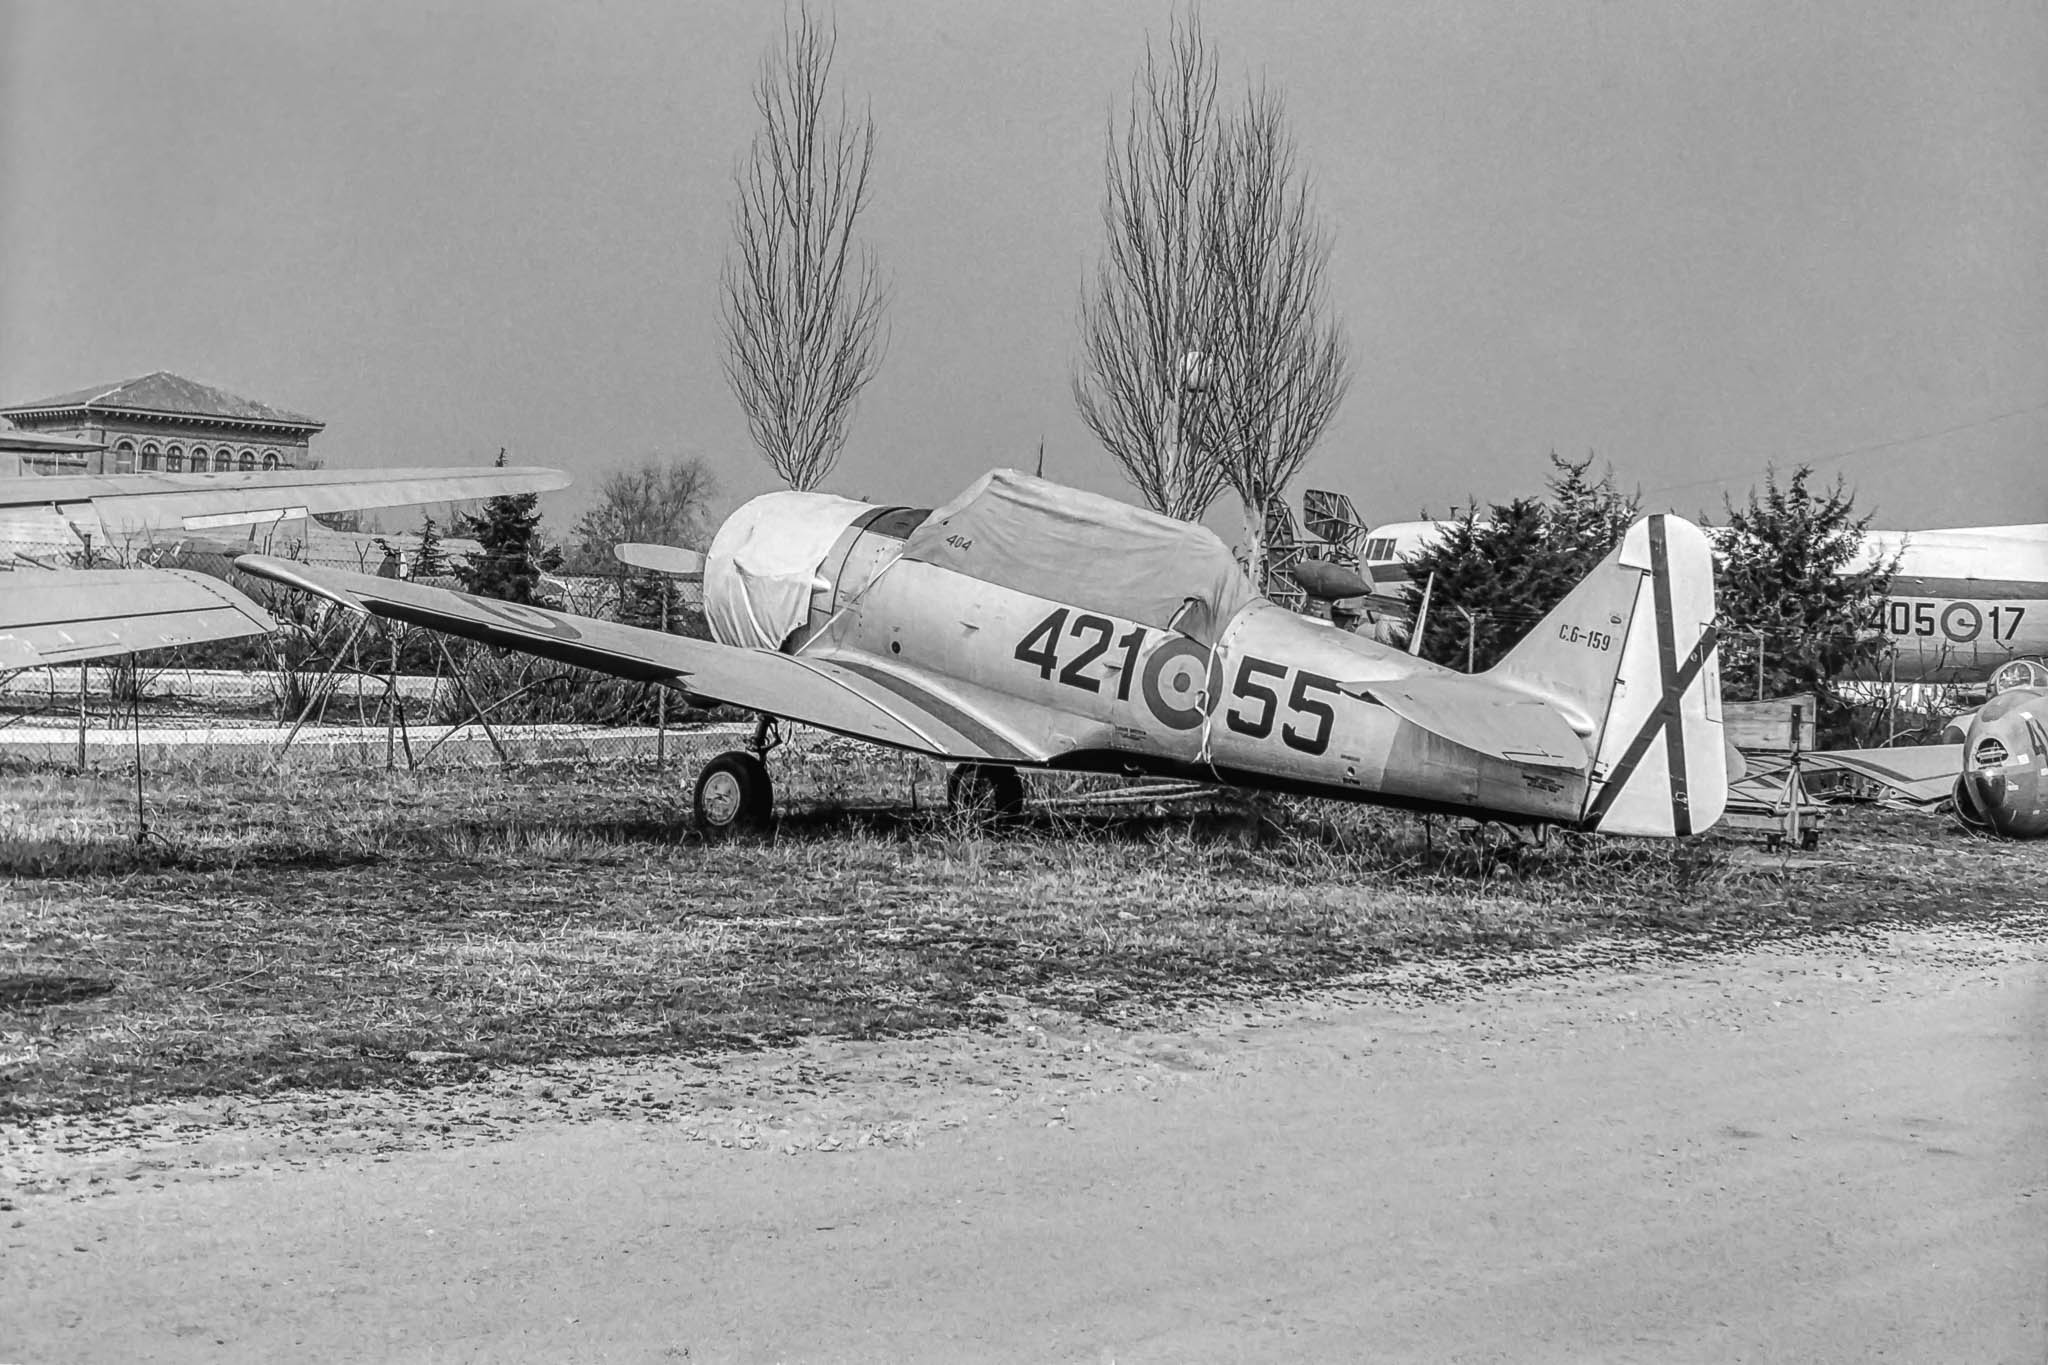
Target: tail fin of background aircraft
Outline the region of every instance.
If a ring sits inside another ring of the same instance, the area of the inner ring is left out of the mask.
[[[1713,568],[1710,547],[1701,529],[1676,516],[1654,515],[1632,525],[1618,549],[1599,565],[1486,676],[1557,706],[1596,750],[1582,828],[1622,834],[1671,835],[1704,831],[1719,819],[1726,805],[1727,777],[1715,649]]]

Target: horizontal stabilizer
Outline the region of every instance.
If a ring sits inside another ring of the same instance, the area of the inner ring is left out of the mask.
[[[1386,682],[1344,684],[1341,691],[1383,706],[1424,730],[1468,749],[1525,765],[1584,770],[1590,757],[1589,746],[1554,706],[1470,676],[1413,676]]]
[[[625,565],[689,581],[701,581],[705,570],[705,555],[687,548],[648,543],[624,543],[613,546],[613,556]]]

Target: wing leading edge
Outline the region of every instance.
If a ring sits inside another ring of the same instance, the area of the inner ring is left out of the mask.
[[[1053,746],[971,702],[939,693],[916,678],[844,662],[741,648],[396,580],[321,568],[258,554],[238,557],[238,569],[327,599],[352,611],[406,622],[629,679],[675,685],[701,700],[728,703],[876,743],[950,758],[1039,764],[1053,757]]]
[[[0,545],[27,554],[75,553],[90,543],[102,548],[164,532],[189,532],[269,525],[312,515],[379,507],[469,500],[567,487],[568,475],[549,468],[488,466],[402,469],[252,471],[194,475],[145,473],[124,475],[27,477],[0,480]]]

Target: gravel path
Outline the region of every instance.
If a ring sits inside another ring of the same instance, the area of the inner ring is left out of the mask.
[[[0,1132],[0,1360],[731,1360],[2044,1361],[2048,1346],[2048,940],[2030,932],[1888,932],[1662,963],[1609,964],[1595,951],[1385,979],[1282,1007],[1221,1012],[1146,1033],[1073,1028],[1020,1006],[1007,1034],[845,1044],[655,1065],[569,1065],[411,1091],[199,1102]]]

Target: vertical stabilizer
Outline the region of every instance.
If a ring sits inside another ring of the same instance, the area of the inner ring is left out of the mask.
[[[1720,819],[1727,799],[1727,769],[1721,722],[1711,550],[1700,528],[1676,516],[1655,515],[1635,523],[1617,548],[1487,675],[1495,681],[1556,704],[1595,751],[1582,827],[1612,833],[1670,836],[1701,832]]]

